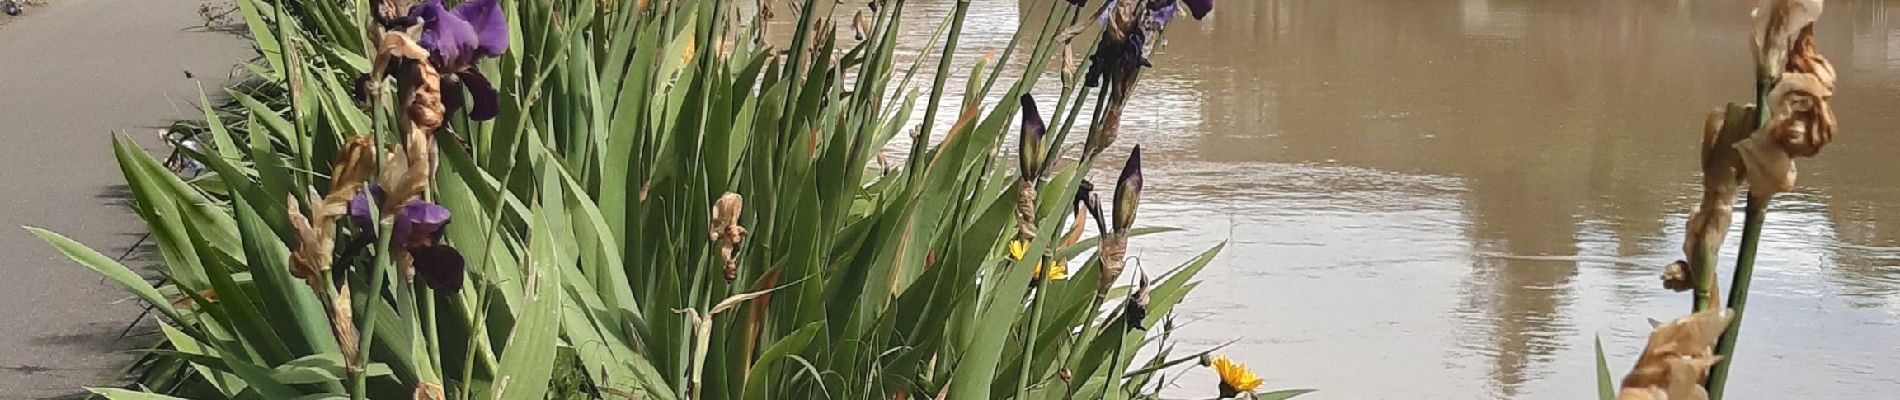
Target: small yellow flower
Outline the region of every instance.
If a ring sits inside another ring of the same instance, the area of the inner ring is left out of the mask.
[[[1222,398],[1230,398],[1242,393],[1248,393],[1259,387],[1264,382],[1242,364],[1234,362],[1224,355],[1216,357],[1210,364],[1220,378],[1220,388]]]
[[[1060,262],[1056,262],[1049,265],[1046,269],[1041,267],[1040,262],[1036,271],[1032,273],[1032,279],[1041,279],[1045,269],[1049,280],[1066,280],[1069,276],[1066,269],[1066,263]]]
[[[1036,267],[1032,272],[1032,280],[1040,280],[1046,273],[1050,280],[1065,280],[1069,277],[1066,267],[1066,263],[1060,261],[1049,264],[1045,267],[1043,263],[1039,261]],[[1012,261],[1022,261],[1028,249],[1028,242],[1021,240],[1013,240],[1008,243],[1008,258]]]

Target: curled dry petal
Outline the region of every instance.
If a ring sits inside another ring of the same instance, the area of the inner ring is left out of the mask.
[[[1770,106],[1768,122],[1747,139],[1736,143],[1735,147],[1741,156],[1752,195],[1766,196],[1790,190],[1796,182],[1797,172],[1793,158],[1813,156],[1832,140],[1835,123],[1827,98],[1831,95],[1820,78],[1812,74],[1784,74],[1769,95]]]
[[[1681,292],[1693,289],[1694,285],[1694,268],[1685,260],[1678,260],[1666,266],[1664,272],[1661,277],[1665,288],[1677,292]]]
[[[1772,140],[1757,136],[1738,143],[1736,147],[1744,160],[1751,196],[1769,196],[1791,190],[1795,183],[1797,176],[1796,167],[1791,156]]]
[[[709,229],[710,240],[720,247],[720,252],[724,265],[723,271],[725,278],[729,281],[737,279],[737,260],[736,255],[737,245],[747,236],[747,229],[738,225],[738,219],[743,207],[743,197],[739,194],[728,192],[721,196],[714,204],[711,210],[711,219]]]
[[[443,387],[439,384],[431,382],[424,382],[416,386],[412,395],[412,400],[446,400]]]
[[[358,342],[357,331],[353,321],[353,315],[349,285],[342,285],[337,295],[332,299],[330,307],[330,317],[332,330],[338,342],[339,348],[349,368],[355,368],[357,358]]]
[[[1754,23],[1753,37],[1759,76],[1772,79],[1780,76],[1790,61],[1790,53],[1803,31],[1808,30],[1821,14],[1823,7],[1823,0],[1760,0],[1753,13]]]
[[[441,79],[436,69],[428,63],[418,62],[407,62],[402,70],[398,71],[397,77],[404,113],[404,132],[430,132],[441,125],[446,108],[442,100]]]
[[[1830,92],[1834,88],[1837,77],[1836,71],[1829,61],[1816,51],[1813,36],[1813,26],[1811,25],[1802,30],[1791,47],[1783,73],[1805,73],[1815,75]]]
[[[351,196],[361,187],[375,169],[376,156],[377,152],[372,138],[365,135],[356,135],[347,140],[337,152],[332,167],[331,180],[328,190],[330,197],[339,194],[346,196]]]
[[[1131,329],[1147,329],[1146,325],[1150,302],[1151,278],[1137,266],[1138,283],[1127,301],[1125,307],[1125,318]]]
[[[1016,224],[1016,240],[1029,241],[1037,237],[1035,218],[1035,211],[1038,192],[1033,182],[1026,180],[1018,180],[1017,185],[1017,198],[1015,210]]]
[[[1099,203],[1099,198],[1094,192],[1094,185],[1089,181],[1085,179],[1080,183],[1074,199],[1076,206],[1085,209],[1096,223],[1099,232],[1105,234],[1111,231],[1106,224],[1105,216]]]
[[[1728,327],[1734,315],[1728,309],[1710,309],[1683,317],[1673,321],[1656,325],[1644,351],[1631,371],[1622,382],[1619,399],[1642,399],[1655,398],[1678,399],[1694,399],[1707,398],[1706,389],[1701,385],[1710,367],[1720,358],[1712,353],[1715,342]],[[1666,397],[1644,397],[1662,394]]]
[[[1769,95],[1772,106],[1770,110],[1769,134],[1794,157],[1812,157],[1833,140],[1836,122],[1828,101],[1832,94],[1831,83],[1827,79],[1815,74],[1801,73],[1791,73],[1783,75]]]
[[[1703,131],[1700,161],[1703,179],[1703,195],[1701,203],[1693,209],[1685,227],[1684,260],[1670,265],[1663,275],[1664,287],[1681,292],[1692,289],[1700,278],[1713,282],[1715,271],[1699,271],[1697,266],[1714,265],[1713,260],[1703,260],[1702,257],[1713,257],[1725,239],[1731,218],[1733,201],[1737,193],[1741,178],[1741,159],[1733,144],[1751,135],[1756,117],[1755,107],[1731,104],[1725,108],[1712,111],[1707,117]],[[1705,296],[1718,297],[1715,285],[1708,285]]]
[[[1112,288],[1124,270],[1127,239],[1126,232],[1110,232],[1103,235],[1097,253],[1102,270],[1098,290],[1098,295],[1105,294]]]
[[[287,217],[293,233],[292,249],[289,261],[289,268],[292,275],[310,282],[321,270],[321,266],[328,265],[328,260],[324,260],[319,256],[326,253],[306,250],[317,248],[321,236],[305,215],[301,212],[301,208],[294,195],[286,195],[286,201]]]

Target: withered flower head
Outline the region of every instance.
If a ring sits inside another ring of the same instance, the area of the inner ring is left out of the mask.
[[[446,400],[444,389],[440,384],[429,382],[425,382],[417,385],[414,390],[412,396],[412,400]]]
[[[1773,138],[1794,157],[1811,157],[1818,154],[1823,147],[1832,141],[1836,123],[1828,100],[1832,94],[1830,84],[1817,75],[1801,73],[1797,74],[1785,74],[1768,96],[1772,102],[1769,128]]]
[[[1664,272],[1661,277],[1665,288],[1677,292],[1681,292],[1693,289],[1694,285],[1694,278],[1693,267],[1685,260],[1677,260],[1666,266]]]
[[[1151,283],[1150,277],[1137,266],[1138,283],[1125,304],[1125,319],[1130,329],[1147,330],[1146,321],[1149,311]]]
[[[373,145],[366,136],[358,136],[347,140],[337,153],[332,166],[332,177],[327,194],[321,194],[310,188],[306,195],[311,214],[305,216],[295,195],[286,195],[286,210],[293,234],[292,252],[289,261],[289,268],[292,275],[302,279],[315,291],[321,291],[320,280],[321,273],[330,269],[332,263],[331,252],[334,248],[335,222],[346,214],[351,194],[361,186],[374,166]]]
[[[721,257],[724,263],[723,273],[728,282],[737,278],[737,261],[736,253],[738,244],[747,236],[747,229],[737,224],[743,205],[743,197],[736,193],[728,192],[721,196],[714,204],[711,210],[711,219],[709,227],[710,240],[720,248]]]
[[[410,7],[410,0],[372,0],[371,10],[372,18],[376,25],[385,29],[399,29],[414,24],[413,20],[408,18],[407,11]]]
[[[353,313],[351,303],[350,285],[343,285],[338,293],[332,300],[330,306],[330,321],[333,332],[338,342],[339,348],[345,360],[357,360],[358,340],[357,331],[353,321]],[[355,362],[345,362],[350,368],[354,368]]]
[[[1141,148],[1138,144],[1133,150],[1119,177],[1114,200],[1113,230],[1125,232],[1132,227],[1135,218],[1140,195],[1143,185],[1143,177],[1141,169]]]
[[[1081,209],[1085,209],[1096,223],[1099,232],[1105,234],[1110,232],[1106,223],[1106,220],[1099,202],[1099,198],[1094,192],[1094,186],[1091,181],[1084,179],[1081,182],[1074,198],[1075,206]]]
[[[1035,216],[1037,199],[1039,195],[1034,181],[1023,179],[1016,182],[1017,195],[1015,213],[1016,240],[1032,240],[1038,236],[1036,229]]]
[[[1666,323],[1657,324],[1643,352],[1633,369],[1622,382],[1619,399],[1640,398],[1696,399],[1707,397],[1706,389],[1702,385],[1710,367],[1721,358],[1713,354],[1714,343],[1728,327],[1734,316],[1728,309],[1709,309]],[[1664,393],[1667,397],[1645,397],[1659,393]]]
[[[1123,271],[1126,264],[1125,258],[1126,254],[1127,236],[1125,232],[1115,232],[1111,231],[1102,235],[1096,254],[1103,273],[1099,277],[1098,296],[1106,294],[1114,285]]]
[[[1796,182],[1797,172],[1793,158],[1813,156],[1832,140],[1836,122],[1826,99],[1831,95],[1819,78],[1811,74],[1784,74],[1767,97],[1771,104],[1768,122],[1750,137],[1734,144],[1742,159],[1746,176],[1751,186],[1751,195],[1765,196],[1790,190]]]
[[[1823,0],[1760,0],[1753,12],[1754,22],[1754,43],[1758,73],[1772,81],[1781,75],[1790,63],[1791,53],[1803,35],[1811,35],[1812,24],[1818,19],[1823,10]]]
[[[377,154],[372,137],[365,135],[359,135],[350,137],[337,152],[332,165],[331,180],[328,190],[332,194],[340,193],[346,195],[353,193],[362,186],[374,171]]]

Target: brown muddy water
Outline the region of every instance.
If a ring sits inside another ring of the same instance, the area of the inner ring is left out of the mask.
[[[1520,0],[1325,1],[1229,0],[1206,21],[1177,20],[1124,117],[1123,135],[1106,164],[1116,164],[1136,142],[1145,146],[1147,190],[1141,224],[1185,228],[1184,232],[1131,239],[1130,254],[1158,273],[1223,240],[1229,243],[1181,309],[1184,351],[1237,341],[1224,352],[1259,371],[1268,388],[1315,388],[1314,399],[1588,398],[1594,394],[1593,338],[1601,336],[1616,376],[1627,371],[1649,330],[1645,318],[1668,319],[1688,311],[1690,298],[1659,287],[1659,267],[1678,258],[1686,212],[1700,197],[1695,157],[1705,111],[1753,96],[1747,1],[1604,0],[1567,2]],[[1736,398],[1900,398],[1900,176],[1894,162],[1900,143],[1900,20],[1900,2],[1835,0],[1816,29],[1820,49],[1837,65],[1842,79],[1833,101],[1842,127],[1838,141],[1817,159],[1802,161],[1800,189],[1777,198],[1768,219],[1729,392]],[[974,55],[1003,47],[1020,24],[1039,24],[1045,0],[975,0],[962,39],[957,75],[965,75]],[[955,1],[911,0],[904,23],[912,46],[921,46]],[[1195,368],[1166,393],[1175,398],[1209,398],[1215,392],[1211,372]],[[1037,92],[1052,103],[1057,79],[1051,75]],[[1724,283],[1735,252],[1735,233],[1723,255]],[[1114,172],[1103,167],[1095,181],[1111,182]]]

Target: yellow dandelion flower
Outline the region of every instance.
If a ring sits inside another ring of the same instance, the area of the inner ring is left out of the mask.
[[[1050,280],[1065,280],[1069,278],[1065,262],[1058,262],[1046,264],[1040,261],[1032,271],[1032,280],[1041,280],[1046,273]],[[1029,244],[1026,240],[1011,240],[1007,246],[1007,257],[1012,261],[1022,261],[1025,257]]]
[[[1220,379],[1220,390],[1222,398],[1230,398],[1242,393],[1248,393],[1259,387],[1264,382],[1242,364],[1233,361],[1223,355],[1217,357],[1212,361],[1211,366],[1216,372]]]
[[[1032,272],[1032,279],[1041,279],[1045,272],[1050,280],[1066,280],[1069,276],[1066,269],[1066,263],[1062,262],[1056,262],[1048,265],[1048,268],[1041,268],[1040,262],[1036,271]]]
[[[1007,246],[1008,256],[1011,261],[1021,261],[1027,251],[1029,242],[1021,240],[1011,240]]]

